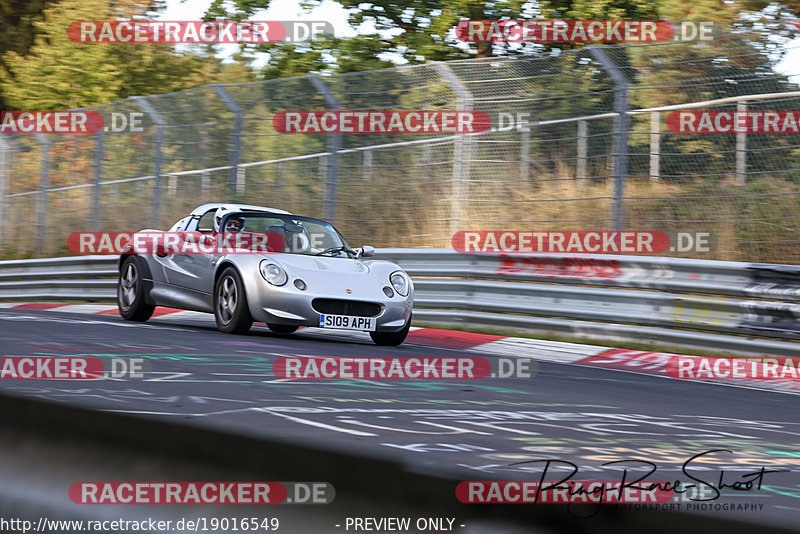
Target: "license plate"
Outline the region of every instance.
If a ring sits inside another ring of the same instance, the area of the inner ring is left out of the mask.
[[[322,328],[330,328],[351,330],[372,331],[376,331],[376,318],[359,317],[355,316],[337,315],[321,314],[319,326]]]

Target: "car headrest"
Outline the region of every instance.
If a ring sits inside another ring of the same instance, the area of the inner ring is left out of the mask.
[[[267,232],[271,233],[273,232],[279,234],[283,238],[284,242],[284,251],[286,251],[289,245],[288,246],[285,229],[283,225],[274,225],[267,228]]]

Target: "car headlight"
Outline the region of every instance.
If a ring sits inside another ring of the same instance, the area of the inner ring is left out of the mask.
[[[396,271],[391,274],[389,278],[393,288],[399,294],[403,296],[407,296],[409,291],[410,282],[407,274],[402,271]]]
[[[271,284],[277,286],[283,286],[288,280],[288,276],[285,270],[276,264],[268,261],[269,260],[262,260],[259,267],[262,277]]]

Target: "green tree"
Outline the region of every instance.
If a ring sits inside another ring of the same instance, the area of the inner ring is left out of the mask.
[[[34,21],[40,18],[44,9],[52,0],[0,0],[0,67],[2,67],[2,58],[5,53],[13,51],[21,55],[25,55],[34,41],[36,33]],[[0,91],[0,109],[6,109],[7,105],[3,96]]]
[[[413,64],[429,61],[442,61],[472,57],[468,48],[455,37],[452,31],[461,19],[485,20],[507,18],[518,18],[532,15],[523,11],[524,0],[504,0],[488,3],[477,2],[472,0],[381,0],[374,2],[364,2],[360,0],[336,0],[345,8],[352,11],[348,21],[354,27],[368,21],[375,25],[376,32],[327,42],[310,44],[311,51],[316,55],[320,51],[332,50],[333,59],[341,59],[344,72],[375,69],[376,54],[387,54]],[[243,18],[269,6],[271,0],[235,0],[231,2],[215,0],[206,14],[206,18]],[[472,45],[477,57],[489,57],[502,45],[487,43]],[[321,4],[324,0],[310,0],[303,5],[310,8]],[[303,51],[299,46],[287,46],[283,48]],[[379,66],[384,66],[389,61],[385,61]]]
[[[54,0],[0,0],[0,54],[12,50],[20,54],[25,54],[33,43],[36,32],[34,21],[40,17],[45,7]]]
[[[71,22],[82,20],[101,20],[152,17],[164,6],[159,2],[138,2],[134,0],[111,2],[107,0],[62,0],[45,9],[42,19],[33,23],[37,33],[34,43],[26,56],[12,49],[3,55],[0,67],[0,89],[9,108],[46,110],[87,107],[133,96],[175,91],[214,82],[229,82],[252,81],[254,75],[240,64],[223,65],[213,55],[213,49],[207,48],[178,53],[172,46],[164,44],[131,44],[113,43],[91,44],[73,42],[66,31]]]
[[[94,20],[107,13],[107,2],[100,0],[65,0],[46,8],[43,19],[33,23],[38,33],[28,55],[23,56],[15,51],[8,51],[3,58],[4,67],[0,71],[0,87],[9,106],[13,108],[41,109],[45,110],[81,107],[113,100],[121,90],[123,65],[113,62],[110,45],[89,45],[71,42],[66,29],[73,20]]]
[[[455,38],[453,30],[462,19],[490,20],[507,18],[624,19],[712,20],[720,23],[724,30],[747,34],[755,47],[767,48],[767,41],[778,36],[787,39],[798,35],[798,29],[785,23],[775,22],[788,12],[800,15],[800,2],[793,0],[780,4],[771,4],[764,0],[543,0],[533,4],[517,0],[506,0],[495,2],[477,2],[473,0],[372,0],[335,0],[351,12],[348,21],[353,27],[369,21],[375,27],[376,33],[301,45],[287,44],[252,47],[249,51],[269,52],[271,60],[264,74],[270,78],[305,74],[309,72],[347,72],[380,68],[398,60],[410,63],[503,55],[529,54],[540,55],[555,49],[581,48],[582,44],[561,43],[556,45],[487,43],[466,44]],[[215,0],[206,14],[206,18],[242,19],[270,6],[271,0]],[[757,32],[752,31],[754,24],[767,6],[771,9],[771,23]],[[321,4],[323,0],[308,0],[302,5],[311,8]]]
[[[390,45],[375,35],[352,38],[338,38],[301,44],[283,43],[262,45],[256,51],[269,53],[269,60],[260,75],[267,79],[307,75],[305,74],[345,73],[380,69],[395,66],[393,62],[379,56],[390,51]]]

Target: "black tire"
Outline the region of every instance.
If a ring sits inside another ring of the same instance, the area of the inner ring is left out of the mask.
[[[229,267],[223,271],[216,283],[214,293],[214,312],[217,326],[220,331],[226,333],[241,334],[249,332],[254,320],[250,314],[244,287],[238,272],[233,268]]]
[[[294,332],[298,329],[298,326],[286,325],[279,324],[267,323],[268,328],[273,332],[283,334],[290,334]]]
[[[370,336],[375,344],[383,346],[398,346],[404,342],[409,332],[411,324],[411,315],[403,329],[397,332],[370,332]]]
[[[117,288],[117,301],[120,314],[125,320],[137,322],[146,322],[152,315],[156,307],[148,304],[145,298],[145,289],[142,277],[143,270],[139,259],[135,256],[129,256],[122,263]]]

